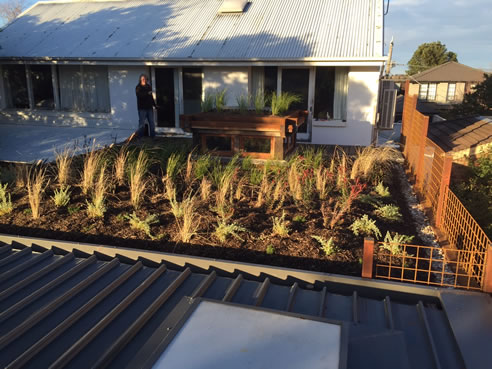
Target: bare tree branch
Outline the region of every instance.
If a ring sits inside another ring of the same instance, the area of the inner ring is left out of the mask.
[[[5,0],[0,3],[0,18],[7,22],[10,22],[16,18],[25,8],[27,4],[27,0]]]

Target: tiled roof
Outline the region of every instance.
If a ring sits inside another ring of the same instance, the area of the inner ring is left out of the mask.
[[[0,247],[0,366],[11,368],[89,368],[93,367],[130,368],[145,367],[149,352],[153,352],[173,328],[164,324],[182,305],[183,299],[193,300],[201,297],[249,306],[285,311],[341,322],[348,331],[348,357],[347,368],[355,369],[436,368],[463,368],[468,352],[459,350],[453,332],[460,338],[467,336],[461,333],[467,328],[455,323],[463,318],[460,310],[465,296],[483,296],[478,294],[446,292],[455,299],[455,321],[448,320],[444,296],[439,289],[411,286],[413,292],[409,292],[409,285],[370,281],[341,276],[312,284],[290,278],[282,280],[269,276],[269,267],[264,267],[264,273],[258,277],[239,269],[232,274],[216,268],[205,270],[190,265],[180,266],[164,261],[160,264],[144,259],[132,260],[124,256],[114,258],[98,253],[90,255],[75,249],[71,252],[55,247],[48,249],[37,246],[28,247],[15,242]],[[479,363],[482,359],[479,345],[474,345],[472,359]],[[486,335],[477,339],[487,342]],[[482,322],[485,330],[488,323]],[[188,354],[193,355],[193,346]],[[472,365],[469,369],[479,368]]]
[[[420,73],[413,75],[411,79],[411,83],[417,82],[468,82],[473,83],[482,82],[484,79],[484,71],[461,64],[457,62],[448,62],[426,70]]]

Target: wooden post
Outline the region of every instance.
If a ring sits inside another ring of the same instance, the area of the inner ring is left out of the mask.
[[[492,293],[492,246],[490,243],[487,248],[486,256],[485,260],[484,271],[483,279],[482,290],[487,293]]]
[[[373,273],[374,248],[374,239],[369,237],[364,238],[363,250],[362,271],[362,277],[372,279]]]
[[[436,227],[440,228],[442,223],[442,216],[444,213],[445,209],[444,207],[447,200],[447,194],[448,194],[447,190],[449,187],[450,182],[453,159],[451,155],[446,154],[444,158],[442,175],[441,178],[440,188],[438,202],[435,217],[435,223]]]

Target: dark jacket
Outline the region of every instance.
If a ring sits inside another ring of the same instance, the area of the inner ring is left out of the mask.
[[[136,87],[137,104],[138,110],[147,110],[152,109],[153,106],[156,106],[154,99],[153,98],[151,85],[147,84],[143,86],[139,83]]]

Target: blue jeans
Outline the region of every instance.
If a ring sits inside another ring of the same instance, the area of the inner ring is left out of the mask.
[[[139,120],[139,124],[138,135],[140,136],[144,136],[148,134],[151,137],[155,137],[155,126],[154,122],[153,109],[140,109],[139,111],[138,109]],[[146,126],[146,119],[148,123],[148,129]]]

